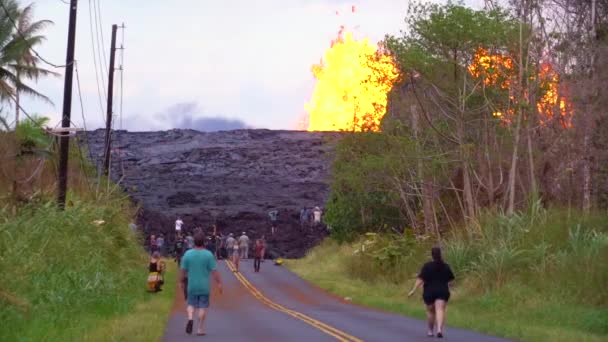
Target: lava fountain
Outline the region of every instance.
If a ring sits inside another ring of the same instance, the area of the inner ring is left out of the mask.
[[[359,40],[355,39],[352,33],[344,30],[343,25],[336,40],[333,40],[330,47],[325,53],[319,64],[313,65],[312,71],[317,82],[310,101],[304,106],[308,116],[308,131],[380,131],[380,121],[386,112],[387,96],[398,75],[397,69],[391,57],[384,53],[380,46],[372,43],[368,39]]]

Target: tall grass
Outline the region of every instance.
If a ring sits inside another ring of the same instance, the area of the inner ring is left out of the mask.
[[[453,231],[441,241],[444,257],[454,270],[456,280],[450,312],[450,322],[456,325],[523,340],[600,340],[608,336],[608,220],[608,214],[583,215],[556,208],[546,210],[535,204],[526,212],[508,216],[494,211],[483,214],[477,226]],[[430,248],[436,241],[416,239],[412,236],[383,236],[368,234],[352,245],[338,246],[330,239],[302,260],[292,261],[288,265],[305,278],[341,295],[351,297],[354,301],[420,317],[424,315],[422,305],[406,301],[405,294],[423,263],[430,259]]]
[[[108,187],[104,183],[97,187],[93,168],[85,160],[81,150],[74,144],[71,149],[69,172],[69,191],[65,211],[59,211],[54,201],[56,185],[56,158],[52,153],[44,158],[29,155],[16,157],[18,149],[13,132],[0,132],[0,257],[0,341],[70,341],[145,340],[126,335],[140,328],[149,330],[137,336],[160,338],[173,300],[171,290],[157,294],[146,294],[147,259],[140,239],[128,226],[135,216],[135,210],[127,197],[114,186]],[[147,318],[143,322],[138,319],[140,314]],[[34,172],[38,165],[42,165],[38,172]]]
[[[131,306],[138,292],[142,292],[146,261],[136,237],[128,228],[131,210],[125,201],[108,198],[97,203],[83,202],[72,197],[71,204],[64,212],[58,211],[52,202],[33,204],[22,207],[15,213],[8,212],[9,205],[0,210],[0,289],[1,296],[0,317],[3,327],[0,331],[0,340],[6,341],[23,340],[48,340],[53,334],[70,329],[78,334],[78,322],[83,316],[94,315],[101,317],[123,311]]]

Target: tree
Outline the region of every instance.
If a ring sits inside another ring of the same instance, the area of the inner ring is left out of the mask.
[[[32,96],[50,103],[50,99],[25,83],[24,80],[32,80],[37,81],[40,77],[60,75],[52,71],[39,66],[42,60],[31,50],[45,41],[45,37],[40,32],[53,23],[49,20],[33,21],[33,5],[31,4],[21,10],[14,0],[0,0],[2,7],[0,11],[0,101],[15,103],[15,121],[17,126],[19,121],[20,107],[20,93]]]
[[[500,122],[496,118],[488,125],[489,108],[509,105],[509,91],[500,88],[498,82],[491,83],[482,77],[471,75],[470,65],[478,58],[479,51],[505,53],[512,50],[517,24],[504,10],[496,9],[479,11],[450,3],[443,5],[418,3],[411,6],[407,22],[411,29],[401,37],[387,37],[386,44],[399,65],[404,76],[402,82],[409,87],[410,104],[402,109],[405,113],[410,108],[418,108],[407,113],[414,119],[419,109],[428,132],[435,135],[436,146],[444,153],[450,154],[458,163],[459,179],[453,179],[453,183],[458,183],[458,187],[453,186],[462,209],[462,216],[467,220],[475,220],[479,206],[476,194],[481,186],[494,189],[494,185],[484,185],[475,169],[480,152],[490,145],[481,143],[480,138],[490,134],[480,134],[493,128]],[[414,127],[415,134],[419,135],[419,129]],[[415,122],[419,120],[405,120]]]

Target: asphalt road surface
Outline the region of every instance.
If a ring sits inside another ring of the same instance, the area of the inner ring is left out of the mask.
[[[176,303],[165,332],[164,341],[191,341],[195,340],[208,341],[287,341],[291,342],[330,341],[356,342],[367,341],[430,341],[426,334],[426,325],[424,321],[354,305],[343,301],[309,284],[285,268],[275,265],[270,261],[263,262],[260,273],[253,273],[253,259],[241,262],[240,273],[234,273],[230,265],[221,260],[218,265],[224,285],[223,295],[212,291],[210,308],[205,324],[206,336],[196,336],[196,319],[193,334],[189,336],[185,332],[186,319],[184,298],[180,293],[176,294]],[[498,342],[507,340],[449,327],[445,329],[445,339],[452,341],[477,341]]]

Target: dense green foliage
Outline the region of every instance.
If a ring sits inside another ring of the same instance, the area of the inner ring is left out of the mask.
[[[600,341],[608,338],[608,292],[606,286],[608,280],[608,230],[608,215],[585,215],[556,209],[546,210],[535,204],[524,213],[509,216],[490,212],[482,214],[479,226],[455,230],[441,242],[446,260],[454,270],[456,279],[448,315],[448,324],[525,341]],[[413,235],[381,234],[366,234],[354,243],[338,245],[332,240],[313,250],[302,260],[290,262],[292,268],[306,278],[341,296],[350,297],[357,303],[374,306],[422,318],[425,313],[420,299],[406,301],[406,294],[422,264],[430,258],[430,248],[436,241],[416,239]]]

